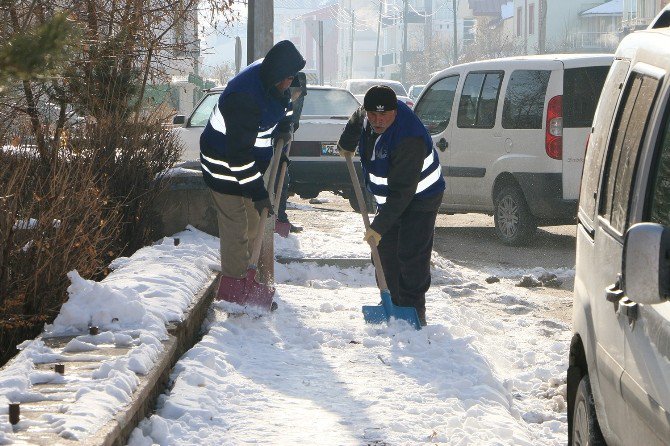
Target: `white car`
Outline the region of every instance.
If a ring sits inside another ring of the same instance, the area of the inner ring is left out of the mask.
[[[400,82],[386,79],[349,79],[343,82],[343,87],[352,93],[362,105],[365,94],[371,86],[380,85],[386,85],[393,89],[398,99],[406,103],[410,108],[414,106],[414,101],[409,98],[404,86]]]
[[[670,6],[666,8],[648,29],[632,33],[621,41],[602,91],[590,133],[579,200],[572,329],[567,377],[567,401],[570,445],[634,445],[657,446],[670,444],[670,280],[670,51]]]
[[[305,198],[314,198],[322,191],[330,191],[348,198],[354,209],[358,209],[345,161],[338,153],[336,144],[350,116],[360,105],[354,96],[346,90],[341,88],[308,85],[301,116],[299,128],[295,132],[290,154],[291,164],[289,170],[291,179],[289,191]],[[205,95],[187,118],[182,115],[175,116],[173,123],[182,126],[173,129],[181,137],[184,147],[183,162],[199,165],[199,139],[224,87],[217,87],[206,91]],[[372,210],[373,200],[366,193],[366,204]],[[360,164],[356,158],[356,166],[360,171]]]
[[[489,60],[457,65],[441,71],[431,79],[417,100],[414,111],[430,132],[438,152],[446,182],[442,211],[449,213],[478,213],[493,214],[497,236],[504,243],[514,245],[528,243],[539,225],[573,224],[575,220],[578,194],[587,137],[591,127],[594,111],[606,76],[613,59],[613,55],[581,54],[565,54],[515,57]]]

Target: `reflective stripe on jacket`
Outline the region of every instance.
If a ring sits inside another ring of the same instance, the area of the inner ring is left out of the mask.
[[[212,189],[223,194],[245,196],[257,200],[268,196],[261,177],[272,155],[271,135],[277,123],[286,117],[288,98],[273,95],[264,86],[261,80],[261,60],[248,66],[230,81],[221,95],[200,138],[201,156],[201,166],[205,183]],[[226,113],[233,114],[238,113],[245,116],[235,116],[234,119],[246,119],[244,128],[226,129]]]
[[[374,143],[372,153],[362,154],[361,159],[367,188],[374,196],[379,205],[385,204],[389,195],[388,178],[391,155],[401,141],[406,138],[422,138],[425,145],[425,157],[423,161],[420,178],[415,193],[415,198],[429,197],[445,190],[445,184],[442,174],[438,156],[429,133],[416,115],[402,101],[398,101],[397,115],[395,121],[383,134],[379,135]],[[359,149],[364,150],[370,146],[367,141],[370,131],[362,131],[359,143]],[[366,119],[363,125],[364,130],[369,124]]]

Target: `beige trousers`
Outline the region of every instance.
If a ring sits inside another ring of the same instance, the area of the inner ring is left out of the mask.
[[[250,198],[224,194],[211,191],[217,212],[219,234],[222,275],[235,278],[245,277],[249,264],[254,241],[258,233],[259,222],[260,218]]]

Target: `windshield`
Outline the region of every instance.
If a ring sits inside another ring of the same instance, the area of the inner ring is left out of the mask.
[[[303,116],[344,116],[349,117],[360,105],[356,99],[347,90],[316,89],[308,89],[308,93],[305,97],[302,113]]]
[[[354,95],[361,94],[365,94],[370,87],[377,85],[386,85],[393,89],[396,95],[403,96],[407,96],[405,89],[402,84],[399,83],[386,81],[382,79],[375,79],[377,80],[362,81],[358,81],[350,83],[349,89]]]
[[[189,124],[190,127],[204,127],[207,123],[212,112],[218,100],[221,93],[217,92],[215,93],[211,93],[207,95],[194,111],[190,119]]]

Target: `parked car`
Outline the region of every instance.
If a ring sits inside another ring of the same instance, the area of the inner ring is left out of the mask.
[[[398,99],[406,103],[410,107],[414,107],[414,101],[409,98],[407,92],[401,82],[385,79],[349,79],[344,81],[342,86],[353,94],[362,105],[365,94],[370,87],[377,85],[386,85],[393,89]]]
[[[299,126],[295,133],[290,154],[291,164],[289,168],[291,179],[289,191],[303,198],[313,198],[323,191],[330,191],[348,198],[353,208],[358,209],[345,161],[338,153],[336,144],[350,116],[360,104],[350,92],[341,88],[316,86],[308,85]],[[185,146],[182,160],[186,162],[199,160],[199,139],[224,87],[217,87],[206,91],[205,95],[187,118],[182,115],[174,116],[173,123],[182,127],[174,128]],[[366,191],[366,203],[369,210],[373,210],[374,200]],[[355,158],[357,168],[360,172],[360,162]]]
[[[613,59],[612,55],[586,55],[572,54],[513,57],[462,64],[441,71],[431,79],[417,101],[414,111],[428,129],[438,150],[447,185],[441,211],[449,213],[484,213],[493,215],[498,238],[508,245],[519,245],[529,242],[539,225],[575,223],[577,201],[587,136],[591,127],[593,114],[606,75]]]
[[[412,101],[416,102],[416,101],[423,90],[425,86],[426,85],[412,85],[408,90],[408,96]]]
[[[624,38],[618,47],[598,104],[589,138],[579,201],[573,312],[573,335],[570,347],[567,389],[569,445],[670,445],[670,250],[670,105],[668,98],[670,85],[670,6],[666,8],[648,29],[631,34]]]

